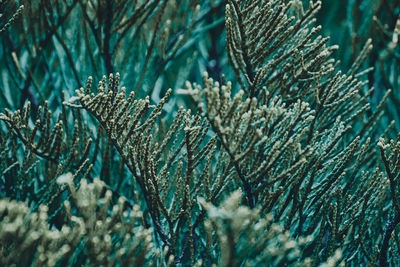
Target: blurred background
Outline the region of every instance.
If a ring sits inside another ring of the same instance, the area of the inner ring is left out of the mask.
[[[93,76],[95,81],[99,81],[103,75],[119,72],[123,83],[129,91],[136,90],[139,97],[150,96],[156,103],[168,88],[182,88],[186,80],[201,82],[201,73],[208,71],[210,76],[220,81],[224,73],[227,80],[234,79],[226,54],[224,24],[225,0],[208,0],[204,1],[182,0],[165,1],[165,8],[161,8],[153,1],[119,0],[114,1],[94,0],[90,1],[76,0],[51,1],[47,0],[1,0],[0,5],[1,20],[0,26],[4,25],[21,4],[25,6],[20,18],[0,36],[0,108],[16,109],[22,107],[28,99],[35,107],[47,99],[53,108],[60,107],[62,91],[67,99],[73,94],[74,90],[84,85],[88,76]],[[341,47],[334,55],[343,70],[348,70],[367,40],[371,37],[374,48],[367,60],[365,68],[373,67],[374,71],[369,73],[369,85],[376,88],[371,100],[372,106],[377,104],[385,92],[390,88],[394,91],[390,96],[385,121],[396,120],[396,128],[400,130],[399,54],[398,37],[400,25],[396,26],[400,12],[400,3],[396,0],[323,0],[322,8],[318,15],[316,24],[323,25],[322,34],[331,37],[330,44],[337,44]],[[191,105],[179,96],[170,104],[171,110],[180,105]],[[305,10],[309,1],[303,1]],[[295,0],[296,5],[301,1]]]

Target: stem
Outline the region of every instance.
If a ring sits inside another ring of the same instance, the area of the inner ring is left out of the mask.
[[[104,37],[105,35],[104,44],[104,52],[103,50],[104,56],[105,65],[107,72],[107,74],[114,73],[114,68],[112,62],[112,54],[110,50],[111,29],[113,20],[113,0],[108,0],[106,5],[107,5],[106,17],[104,31]]]
[[[389,222],[386,228],[383,241],[379,255],[379,266],[383,267],[388,266],[389,266],[387,258],[387,254],[389,247],[389,242],[392,234],[395,228],[400,222],[400,216],[399,214],[395,216],[392,221]]]

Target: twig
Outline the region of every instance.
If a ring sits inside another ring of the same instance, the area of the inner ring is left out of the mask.
[[[385,232],[384,237],[379,255],[379,266],[383,267],[388,266],[389,266],[387,258],[387,254],[389,247],[389,242],[393,232],[395,228],[400,222],[400,216],[398,213],[393,219],[393,220],[388,223]]]

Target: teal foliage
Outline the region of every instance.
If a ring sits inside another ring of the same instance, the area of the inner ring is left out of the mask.
[[[361,0],[359,1],[326,1],[317,17],[319,23],[324,26],[323,30],[326,34],[331,36],[331,42],[335,44],[339,44],[341,48],[336,55],[341,61],[344,68],[348,68],[368,38],[371,38],[374,48],[366,59],[365,68],[374,68],[374,70],[368,74],[369,84],[377,89],[371,98],[371,103],[376,105],[388,89],[392,89],[393,93],[389,95],[389,100],[386,107],[386,114],[384,119],[386,124],[394,119],[397,132],[400,128],[399,119],[399,112],[400,98],[398,74],[399,70],[399,47],[398,43],[400,7],[398,1],[387,0],[377,1]]]
[[[51,266],[349,266],[398,265],[400,249],[398,226],[400,222],[399,185],[400,168],[398,53],[400,26],[400,8],[395,1],[341,1],[227,0],[207,1],[185,0],[100,0],[26,1],[0,0],[0,172],[0,265]]]

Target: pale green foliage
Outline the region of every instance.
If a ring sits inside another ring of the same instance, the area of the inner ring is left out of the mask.
[[[257,205],[263,213],[274,213],[274,220],[284,224],[286,230],[295,231],[299,234],[317,236],[314,245],[318,251],[328,249],[330,255],[337,249],[343,247],[343,240],[354,235],[363,236],[363,232],[374,224],[374,219],[380,220],[376,215],[377,207],[385,202],[386,197],[384,193],[388,186],[387,180],[377,168],[372,174],[360,170],[363,161],[371,157],[372,149],[369,138],[364,144],[360,145],[360,137],[356,137],[344,147],[339,146],[340,139],[351,129],[352,116],[344,121],[340,115],[322,134],[310,131],[317,119],[324,119],[325,115],[315,119],[316,112],[307,102],[298,101],[292,104],[285,103],[279,95],[269,99],[267,90],[263,95],[269,100],[250,98],[241,90],[231,97],[231,82],[221,85],[204,75],[204,86],[186,83],[187,90],[180,93],[190,94],[208,119],[221,144],[227,152],[233,165],[236,178],[240,183],[249,206]],[[356,238],[356,243],[366,254],[365,241]],[[349,242],[348,251],[359,249]],[[320,262],[321,258],[314,257],[313,261]],[[329,235],[329,240],[323,240],[324,235]],[[365,226],[361,228],[357,227],[361,222]],[[361,179],[357,184],[353,179]],[[357,160],[350,161],[355,155]],[[376,256],[377,250],[373,250]]]
[[[221,253],[220,266],[249,266],[266,265],[271,264],[275,266],[286,263],[291,262],[300,266],[305,266],[304,263],[296,262],[300,255],[300,247],[307,243],[307,239],[301,238],[299,243],[289,237],[291,235],[280,226],[272,223],[273,215],[268,215],[260,219],[260,211],[256,209],[250,209],[245,206],[241,206],[242,191],[238,190],[233,193],[218,207],[212,205],[203,201],[203,205],[207,211],[209,219],[206,220],[205,225],[208,236],[207,242],[209,243],[210,249],[209,253],[215,255],[215,244],[211,243],[213,239],[218,240],[216,244],[220,247]]]
[[[141,225],[142,213],[139,206],[128,208],[123,204],[127,201],[120,197],[116,204],[112,204],[112,194],[100,180],[96,179],[89,184],[83,179],[78,190],[73,183],[73,176],[70,172],[58,178],[59,183],[68,185],[71,195],[71,201],[67,200],[64,202],[65,208],[66,221],[61,229],[49,227],[48,220],[48,207],[42,204],[36,212],[32,212],[26,203],[13,201],[6,199],[0,200],[0,253],[0,263],[5,266],[17,265],[54,266],[60,262],[70,265],[74,264],[74,256],[84,255],[86,258],[85,265],[89,266],[140,265],[155,263],[157,254],[152,243],[152,229],[146,229]]]
[[[0,215],[2,218],[0,225],[1,229],[0,234],[1,243],[0,248],[1,253],[0,258],[1,265],[8,266],[13,264],[28,265],[36,256],[36,262],[38,266],[44,265],[53,266],[70,250],[69,242],[74,242],[76,236],[80,235],[79,231],[68,231],[65,227],[63,231],[49,229],[48,222],[47,206],[39,206],[39,212],[31,213],[27,203],[12,201],[3,198],[0,202]]]
[[[389,241],[393,230],[400,219],[397,192],[399,142],[385,144],[382,138],[379,144],[387,178],[382,170],[376,149],[377,139],[391,130],[390,126],[384,131],[378,128],[389,90],[375,109],[368,102],[373,90],[363,78],[371,69],[362,70],[363,63],[372,47],[369,39],[347,73],[337,69],[338,63],[329,56],[339,47],[327,45],[329,39],[318,35],[321,26],[314,26],[314,16],[321,6],[321,1],[311,1],[308,10],[298,1],[265,0],[247,1],[229,0],[226,9],[227,54],[237,80],[227,81],[223,75],[218,83],[205,71],[202,84],[189,82],[175,93],[191,96],[195,109],[175,108],[177,97],[170,88],[158,102],[150,95],[158,78],[175,55],[184,48],[184,41],[196,23],[192,18],[183,32],[176,35],[176,40],[167,43],[173,22],[163,19],[177,3],[173,1],[129,1],[144,9],[127,9],[132,17],[116,17],[115,22],[96,16],[96,11],[110,15],[106,1],[100,1],[96,7],[77,0],[70,7],[79,4],[85,20],[101,50],[101,59],[109,73],[113,71],[112,58],[119,63],[126,61],[120,54],[111,55],[112,46],[124,41],[115,36],[127,34],[130,28],[134,37],[145,27],[152,29],[150,35],[143,34],[147,49],[131,67],[139,71],[130,89],[120,86],[120,73],[103,76],[94,89],[92,77],[66,100],[62,97],[62,111],[54,114],[46,101],[36,111],[29,102],[20,111],[0,113],[0,119],[7,127],[7,132],[1,132],[0,158],[8,163],[0,165],[7,194],[18,199],[29,199],[32,203],[32,214],[44,214],[40,225],[43,233],[54,231],[66,241],[56,241],[61,254],[55,254],[54,263],[105,265],[150,264],[150,259],[157,265],[195,265],[250,266],[265,265],[334,266],[338,264],[366,264],[387,263],[387,251],[395,252]],[[151,60],[156,44],[161,46],[160,59]],[[199,10],[193,3],[184,1],[196,17]],[[154,77],[149,78],[150,61],[157,66]],[[29,212],[25,204],[17,204],[25,207],[19,216],[24,219]],[[127,1],[116,1],[118,8],[125,9]],[[9,246],[3,249],[5,257],[13,255]],[[20,189],[27,191],[25,196],[14,197]],[[97,31],[93,26],[97,19],[103,31]],[[86,182],[99,175],[102,180],[94,179],[92,184]],[[394,217],[385,229],[386,218]],[[386,151],[389,147],[392,153],[387,159]],[[11,183],[14,174],[19,182]]]
[[[217,207],[216,207],[202,199],[199,200],[203,207],[207,210],[208,218],[205,222],[205,226],[207,234],[207,244],[209,249],[208,253],[215,258],[215,247],[219,246],[221,253],[221,258],[219,262],[219,266],[280,266],[290,264],[290,266],[315,266],[310,258],[300,260],[301,252],[307,243],[311,241],[313,237],[301,237],[296,240],[290,237],[290,233],[281,226],[273,222],[273,216],[270,214],[262,216],[259,209],[250,209],[246,206],[241,206],[242,193],[240,189],[234,192]],[[320,266],[336,266],[342,255],[341,251],[337,250],[333,256]],[[218,240],[213,245],[212,240]]]
[[[208,126],[205,120],[198,116],[191,116],[189,111],[180,108],[172,123],[164,133],[155,125],[160,118],[162,109],[172,91],[170,89],[157,106],[149,105],[149,98],[135,100],[133,91],[127,98],[125,87],[120,88],[114,86],[111,75],[106,89],[105,76],[99,84],[96,94],[90,92],[90,81],[85,89],[76,90],[78,98],[71,98],[68,105],[74,108],[83,108],[95,117],[120,155],[124,163],[133,176],[134,180],[138,185],[157,232],[165,244],[170,248],[169,253],[178,254],[182,250],[178,244],[182,241],[181,228],[188,227],[189,232],[185,234],[186,241],[190,244],[192,251],[191,260],[194,264],[193,239],[193,227],[199,224],[203,215],[199,215],[195,206],[197,196],[202,196],[208,199],[215,199],[219,193],[227,178],[211,179],[210,165],[215,153],[215,138],[207,139]],[[198,216],[200,220],[194,220]]]
[[[310,151],[303,151],[300,142],[306,135],[309,130],[308,125],[314,118],[313,113],[306,103],[299,101],[291,107],[286,106],[279,97],[275,97],[267,104],[261,105],[256,98],[244,98],[244,91],[240,91],[231,98],[231,82],[220,86],[218,82],[215,82],[205,74],[204,79],[204,89],[199,85],[192,85],[187,83],[188,92],[193,98],[210,122],[222,145],[229,155],[235,167],[237,174],[244,184],[244,190],[248,190],[252,186],[253,192],[245,192],[248,196],[252,195],[256,198],[263,194],[266,183],[261,181],[267,176],[272,180],[266,182],[270,184],[285,178],[305,163],[305,156],[310,155]],[[272,167],[280,157],[285,157],[285,165],[281,165],[281,170]],[[264,203],[270,203],[269,199],[265,199]],[[273,132],[271,131],[274,127],[278,128]],[[268,151],[268,156],[262,151]],[[284,156],[282,151],[287,151]],[[254,200],[248,199],[253,204]]]
[[[382,224],[379,207],[386,202],[387,181],[377,167],[375,144],[370,141],[371,134],[377,134],[376,125],[382,115],[382,109],[390,91],[369,118],[363,119],[369,109],[368,97],[372,92],[362,79],[366,72],[359,69],[372,47],[369,39],[347,75],[337,70],[337,63],[328,57],[337,47],[326,47],[328,39],[316,35],[321,27],[312,27],[313,15],[321,6],[321,2],[311,3],[308,11],[298,18],[286,16],[292,3],[285,4],[281,1],[246,1],[241,5],[236,1],[229,1],[226,19],[228,50],[232,65],[243,89],[233,94],[230,82],[220,84],[204,76],[203,86],[187,83],[185,93],[192,95],[199,108],[210,122],[213,130],[232,161],[248,204],[251,208],[260,205],[263,212],[274,214],[274,220],[282,223],[286,229],[299,235],[312,235],[316,238],[310,247],[317,262],[333,254],[336,249],[345,247],[344,251],[350,259],[367,257],[371,263],[376,260],[380,239],[378,232],[374,232],[374,237],[364,239],[366,229]],[[347,238],[354,242],[343,243]]]

